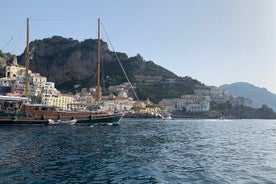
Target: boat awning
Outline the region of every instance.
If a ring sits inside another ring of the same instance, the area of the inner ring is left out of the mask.
[[[30,101],[30,99],[26,97],[20,97],[6,96],[0,95],[0,100],[3,101]]]

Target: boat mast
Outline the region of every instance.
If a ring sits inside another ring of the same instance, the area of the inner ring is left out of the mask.
[[[29,62],[30,58],[29,53],[29,18],[27,18],[27,26],[26,41],[26,46],[25,61],[25,69],[26,67],[25,74],[25,97],[28,97],[28,91],[29,77],[28,73],[29,67]]]
[[[100,32],[100,18],[98,18],[98,46],[97,61],[97,80],[96,95],[96,102],[99,102],[101,99],[101,93],[100,78],[100,55],[101,55],[100,51],[101,47]]]

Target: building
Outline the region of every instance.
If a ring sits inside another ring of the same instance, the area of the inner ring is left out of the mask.
[[[55,83],[51,82],[45,82],[43,86],[42,87],[42,94],[49,95],[57,95],[61,93],[55,88]]]
[[[56,106],[58,109],[63,110],[72,110],[70,109],[69,109],[68,104],[72,104],[74,101],[74,97],[73,95],[63,94],[56,95],[48,94],[43,94],[42,97],[42,104],[47,105]]]
[[[42,95],[42,89],[45,84],[47,84],[47,78],[42,76],[38,73],[32,73],[30,74],[29,85],[30,83],[29,88],[31,88],[31,90],[29,90],[29,94],[33,96],[38,96]]]
[[[132,106],[133,108],[133,102],[134,104],[133,98],[129,97],[122,97],[116,96],[112,94],[108,95],[110,96],[104,96],[102,97],[102,101],[100,105],[100,107],[102,110],[109,111],[115,111],[117,110],[122,111],[126,111],[131,110]]]
[[[153,82],[157,82],[163,79],[162,78],[161,76],[153,76],[149,75],[145,76],[140,75],[136,75],[134,76],[136,81],[141,82],[149,82],[149,83]]]
[[[5,78],[0,78],[0,85],[3,86],[10,86],[12,81],[10,78],[4,77]]]
[[[173,99],[164,99],[159,102],[160,107],[161,106],[169,112],[171,112],[175,110],[176,110],[177,105],[175,104],[177,104],[177,100],[179,99],[175,98]]]
[[[12,81],[11,85],[10,83],[11,93],[15,95],[13,96],[23,96],[24,92],[24,83],[23,83],[19,80],[15,81],[17,80],[13,81]]]
[[[210,101],[220,103],[224,103],[230,100],[231,96],[229,92],[227,90],[223,90],[217,87],[213,86],[209,86],[208,88],[200,89],[195,89],[194,92],[196,96],[208,96],[210,97]]]
[[[133,98],[129,97],[122,97],[118,96],[117,98],[116,96],[115,103],[115,109],[122,111],[127,111],[131,110],[131,107],[132,109],[134,103]]]
[[[5,77],[0,79],[0,85],[3,86],[10,86],[11,88],[11,93],[15,93],[13,95],[17,96],[21,96],[24,95],[25,91],[26,69],[24,66],[20,65],[17,64],[17,60],[16,57],[15,57],[11,65],[6,66],[5,69]],[[55,89],[54,84],[54,83],[47,82],[47,78],[42,76],[38,73],[34,73],[33,74],[31,70],[28,70],[28,76],[29,74],[28,81],[28,92],[29,96],[40,96],[44,93],[48,94],[52,94],[56,95],[59,94],[59,91]]]
[[[81,91],[81,93],[76,93],[78,94],[74,95],[74,99],[72,103],[68,103],[67,105],[67,109],[75,111],[87,111],[85,110],[89,109],[91,110],[94,106],[95,108],[95,99],[91,95],[86,88],[83,88]]]
[[[179,110],[185,110],[188,112],[205,112],[210,110],[210,97],[206,96],[188,95],[184,95],[179,99],[177,100],[176,105],[176,109]]]
[[[24,66],[20,65],[17,64],[17,60],[16,57],[15,57],[11,65],[7,65],[5,68],[5,77],[10,79],[11,80],[18,80],[16,79],[20,76],[24,76],[26,72],[26,68]],[[28,72],[29,73],[31,73],[30,69]]]
[[[250,98],[238,97],[232,97],[229,102],[230,102],[232,106],[240,106],[253,107],[252,100],[248,99]]]

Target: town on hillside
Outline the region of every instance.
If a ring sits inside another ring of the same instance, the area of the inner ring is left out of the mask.
[[[148,117],[163,118],[170,117],[170,114],[179,111],[189,113],[193,113],[206,112],[210,111],[211,102],[217,104],[229,103],[234,106],[239,105],[248,107],[252,107],[252,103],[250,99],[232,96],[228,91],[213,87],[195,89],[194,94],[182,95],[180,98],[166,99],[161,100],[158,104],[154,104],[148,99],[144,101],[136,101],[131,97],[129,96],[131,88],[130,84],[128,82],[115,86],[109,86],[108,90],[109,96],[103,96],[100,105],[100,109],[107,111],[120,111],[125,113],[127,117]],[[47,78],[42,76],[38,73],[34,73],[30,70],[28,71],[29,79],[29,89],[28,93],[33,103],[40,103],[46,105],[51,105],[56,107],[60,110],[67,111],[79,111],[92,110],[98,107],[95,101],[95,88],[87,89],[88,88],[83,88],[80,93],[74,94],[63,94],[55,88],[55,83],[47,81]],[[4,77],[0,78],[0,94],[10,96],[24,96],[26,68],[23,66],[18,64],[15,56],[13,62],[5,67]],[[137,80],[149,83],[155,82],[156,80],[160,80],[160,76],[135,76]]]

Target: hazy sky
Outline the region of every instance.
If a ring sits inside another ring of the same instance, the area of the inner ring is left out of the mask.
[[[31,26],[30,41],[57,35],[81,40],[97,37],[97,17],[101,19],[116,51],[124,52],[130,57],[139,54],[146,60],[151,60],[175,73],[180,76],[189,76],[209,85],[219,86],[223,84],[237,82],[248,82],[260,87],[264,87],[276,94],[276,0],[270,0],[43,0],[1,0],[0,23],[0,49],[6,52],[20,54],[24,51],[26,30],[25,26],[27,17],[31,17],[30,28]],[[109,42],[106,35],[102,34],[103,41]]]

